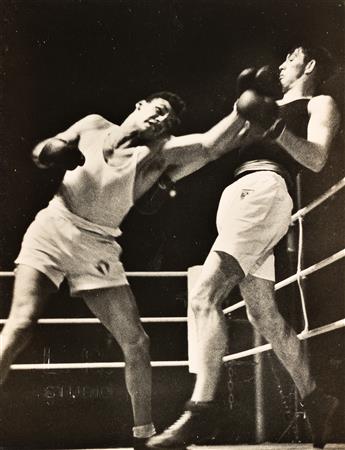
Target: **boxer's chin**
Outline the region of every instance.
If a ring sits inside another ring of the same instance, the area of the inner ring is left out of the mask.
[[[151,125],[145,129],[142,130],[139,134],[139,136],[143,139],[147,140],[151,140],[157,138],[161,136],[164,130],[163,131],[163,127],[157,126],[153,126]]]

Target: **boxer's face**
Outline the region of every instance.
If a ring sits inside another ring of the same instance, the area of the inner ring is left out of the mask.
[[[297,80],[304,74],[304,70],[306,66],[305,56],[302,48],[300,47],[294,50],[293,52],[288,54],[285,61],[279,66],[280,74],[279,78],[281,83],[283,92],[286,92],[294,83]]]
[[[146,137],[154,137],[162,134],[170,129],[174,118],[174,112],[170,104],[167,100],[160,98],[155,98],[150,101],[142,100],[137,103],[134,113],[136,124]]]

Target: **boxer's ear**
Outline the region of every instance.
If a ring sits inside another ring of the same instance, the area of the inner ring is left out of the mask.
[[[312,73],[315,68],[316,64],[316,60],[315,59],[311,59],[306,65],[304,70],[305,74],[309,74]]]
[[[135,105],[135,106],[137,110],[140,110],[141,108],[146,102],[145,100],[142,100],[138,101]]]

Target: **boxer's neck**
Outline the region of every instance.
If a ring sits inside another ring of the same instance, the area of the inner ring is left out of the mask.
[[[298,79],[291,85],[287,91],[283,93],[283,98],[279,102],[279,104],[283,104],[287,103],[303,98],[310,98],[314,96],[315,89],[314,82],[307,76],[304,75]]]
[[[282,99],[277,102],[281,104],[289,103],[296,100],[304,98],[312,98],[314,93],[314,89],[308,88],[307,86],[303,85],[295,85],[286,92],[284,94]]]

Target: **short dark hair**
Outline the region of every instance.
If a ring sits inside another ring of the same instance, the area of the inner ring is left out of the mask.
[[[321,84],[331,77],[335,71],[335,62],[333,57],[329,50],[322,46],[318,46],[316,47],[308,45],[308,43],[303,42],[293,48],[295,49],[301,48],[305,56],[307,63],[311,60],[315,60],[316,64],[315,68],[316,80],[319,85]]]
[[[172,108],[179,122],[180,117],[185,110],[186,109],[186,105],[184,101],[177,94],[167,91],[162,91],[150,95],[145,98],[146,101],[149,102],[156,98],[161,98],[168,101]]]

